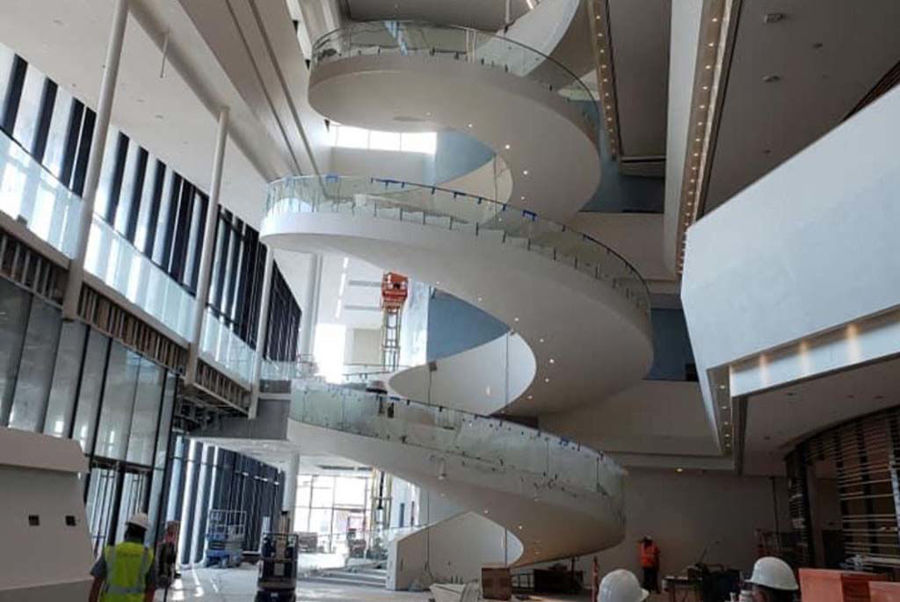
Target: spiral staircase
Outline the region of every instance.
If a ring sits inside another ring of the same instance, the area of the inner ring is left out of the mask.
[[[293,382],[286,439],[307,447],[365,462],[440,494],[504,527],[521,542],[521,554],[509,563],[519,565],[588,553],[616,545],[624,535],[623,470],[602,453],[562,438],[503,419],[498,415],[535,417],[598,402],[642,378],[652,360],[648,291],[640,275],[613,249],[564,225],[592,195],[600,178],[596,106],[576,76],[552,58],[511,39],[457,27],[393,21],[353,24],[326,35],[315,44],[308,101],[323,115],[342,124],[383,130],[456,129],[492,148],[511,176],[509,198],[490,199],[443,188],[385,179],[330,176],[290,177],[271,183],[260,237],[274,249],[348,254],[448,292],[504,321],[513,331],[515,365],[496,368],[515,372],[514,384],[502,395],[477,395],[483,384],[468,369],[489,344],[437,362],[446,394],[423,404],[422,382],[434,368],[416,367],[394,376],[390,382],[398,397],[301,380]],[[464,384],[452,395],[454,381]]]

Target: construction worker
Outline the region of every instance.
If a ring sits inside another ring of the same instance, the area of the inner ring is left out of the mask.
[[[648,598],[649,592],[641,587],[636,576],[629,571],[622,569],[618,569],[613,571],[606,575],[600,583],[598,595],[595,602],[642,602]]]
[[[799,587],[793,571],[787,563],[776,557],[769,556],[758,559],[754,565],[752,576],[746,583],[751,585],[751,595],[754,602],[792,602]]]
[[[660,593],[659,582],[660,551],[658,547],[650,536],[645,536],[639,543],[639,547],[641,567],[643,571],[643,587],[649,591]]]
[[[156,587],[156,571],[152,550],[143,544],[149,525],[149,517],[143,513],[135,513],[126,523],[125,540],[114,546],[108,546],[90,571],[94,581],[89,598],[90,602],[152,602]]]

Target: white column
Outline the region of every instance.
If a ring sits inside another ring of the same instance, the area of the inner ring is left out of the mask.
[[[128,14],[128,0],[115,0],[114,10],[100,90],[94,131],[93,132],[79,218],[79,229],[74,255],[70,261],[67,282],[63,302],[63,316],[67,319],[76,319],[78,312],[78,306],[84,275],[84,263],[94,210],[94,206],[109,125]]]
[[[282,511],[288,512],[291,519],[291,524],[293,529],[296,495],[297,475],[299,468],[300,453],[294,453],[290,458],[285,473],[285,479],[282,506]]]
[[[311,255],[307,280],[308,284],[302,312],[300,339],[300,352],[302,356],[307,357],[312,355],[314,347],[315,328],[318,315],[318,303],[321,278],[322,258],[320,254]]]
[[[271,289],[274,254],[274,250],[265,245],[262,246],[266,251],[266,258],[258,324],[256,343],[256,352],[254,356],[254,367],[251,380],[252,384],[249,418],[256,418],[260,387],[260,380],[261,366],[264,354],[269,315],[269,304]]]
[[[203,327],[208,299],[212,266],[214,259],[216,225],[219,213],[219,200],[228,127],[228,108],[222,108],[219,114],[209,196],[201,255],[197,289],[195,299],[192,336],[190,340],[185,378],[185,384],[190,385],[195,382]]]

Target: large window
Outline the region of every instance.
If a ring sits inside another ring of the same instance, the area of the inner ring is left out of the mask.
[[[366,539],[370,528],[369,520],[371,515],[371,490],[372,480],[370,474],[347,476],[319,475],[298,475],[294,524],[294,531],[314,533],[318,535],[317,552],[327,554],[349,554],[350,539]]]
[[[372,130],[336,124],[332,123],[329,127],[331,146],[350,148],[430,154],[435,154],[437,143],[437,134],[433,132],[391,132]]]

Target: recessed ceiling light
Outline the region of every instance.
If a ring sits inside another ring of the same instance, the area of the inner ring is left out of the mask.
[[[522,530],[523,528],[523,526],[522,525],[518,525],[518,530]]]
[[[533,395],[529,394],[527,397],[528,400],[532,400],[533,399]]]
[[[470,123],[466,126],[469,128],[473,128],[473,124],[471,123]]]
[[[483,513],[486,515],[490,513],[489,512],[488,509],[484,509]]]
[[[529,172],[527,171],[529,170],[523,170],[523,175],[527,176]]]
[[[525,200],[525,196],[523,195],[519,198],[524,201]]]
[[[505,149],[508,150],[510,149],[510,144],[505,144]]]
[[[550,381],[549,377],[545,377],[544,381],[545,383],[549,383]]]
[[[477,301],[480,302],[482,301],[482,297],[478,296],[480,297],[477,297]]]
[[[514,322],[519,322],[519,317],[514,317]]]
[[[549,361],[550,364],[555,364],[555,360],[554,358],[550,358]]]
[[[539,343],[544,343],[544,338],[539,338]]]
[[[677,468],[676,471],[678,473],[683,473],[684,471],[684,469],[682,468]]]

